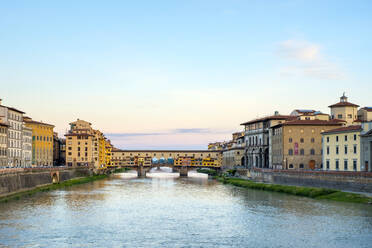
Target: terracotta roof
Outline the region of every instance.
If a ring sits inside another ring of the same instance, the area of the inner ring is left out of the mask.
[[[256,119],[240,124],[240,125],[244,125],[260,122],[270,120],[285,120],[293,118],[297,118],[296,116],[284,115],[270,115],[272,116],[268,116]]]
[[[288,126],[293,125],[313,125],[320,126],[324,125],[325,126],[340,125],[346,122],[346,121],[341,120],[337,119],[327,120],[297,120],[290,121],[276,125],[274,127],[284,125]]]
[[[372,112],[372,107],[362,107],[364,108],[360,108],[367,111],[368,112]]]
[[[64,135],[67,136],[95,136],[90,134],[84,133],[68,133]]]
[[[342,127],[330,130],[327,131],[322,133],[323,134],[334,133],[343,132],[360,131],[362,130],[361,125],[351,125],[353,126]]]
[[[0,107],[4,107],[14,111],[17,112],[22,113],[20,114],[25,114],[25,112],[24,112],[12,107],[8,107],[3,105],[0,105]]]
[[[360,106],[349,102],[340,102],[329,106],[327,107],[340,107],[349,106],[354,107],[358,107]]]
[[[25,123],[36,124],[48,126],[54,127],[54,125],[46,123],[35,121],[31,119],[28,118],[24,119],[24,121]]]

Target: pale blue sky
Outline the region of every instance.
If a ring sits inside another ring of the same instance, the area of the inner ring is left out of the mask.
[[[56,125],[56,131],[63,134],[71,121],[79,118],[87,120],[112,137],[114,145],[124,148],[205,148],[208,142],[219,140],[229,140],[231,131],[239,131],[241,123],[255,117],[270,114],[277,110],[286,115],[295,108],[309,108],[329,112],[327,106],[338,101],[339,97],[345,90],[351,101],[362,106],[372,105],[371,59],[372,55],[372,1],[216,1],[200,0],[191,1],[3,1],[0,8],[0,96],[6,105],[18,107],[35,119],[45,121]]]

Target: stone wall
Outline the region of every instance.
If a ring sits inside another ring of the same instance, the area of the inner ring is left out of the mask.
[[[346,191],[361,192],[365,192],[372,193],[372,173],[362,172],[342,172],[320,171],[306,171],[284,170],[268,170],[255,168],[250,170],[238,170],[238,173],[243,177],[251,178],[255,181],[269,183],[287,185],[291,185],[313,187],[319,187],[335,189]]]
[[[30,189],[42,185],[49,184],[53,183],[53,174],[58,173],[59,181],[63,181],[71,179],[77,177],[82,177],[91,175],[91,170],[84,168],[80,169],[62,168],[48,168],[44,169],[23,169],[4,171],[0,174],[0,197],[19,191]]]

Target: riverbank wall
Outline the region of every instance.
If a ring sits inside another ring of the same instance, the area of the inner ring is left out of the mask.
[[[78,168],[59,167],[55,168],[36,168],[14,169],[8,169],[0,171],[0,197],[4,197],[18,192],[23,191],[29,190],[39,186],[55,183],[61,182],[72,179],[78,177],[85,177],[90,176],[94,173],[87,168]]]
[[[322,171],[305,171],[283,170],[275,170],[254,168],[256,169],[238,169],[237,172],[241,178],[252,179],[253,181],[266,183],[311,187],[319,187],[323,188],[336,189],[344,191],[363,192],[372,193],[372,173],[366,172],[344,172]]]

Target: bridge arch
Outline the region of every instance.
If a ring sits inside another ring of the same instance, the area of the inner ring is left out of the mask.
[[[59,183],[60,179],[59,181],[59,172],[58,171],[56,172],[51,172],[52,183],[54,184]]]

